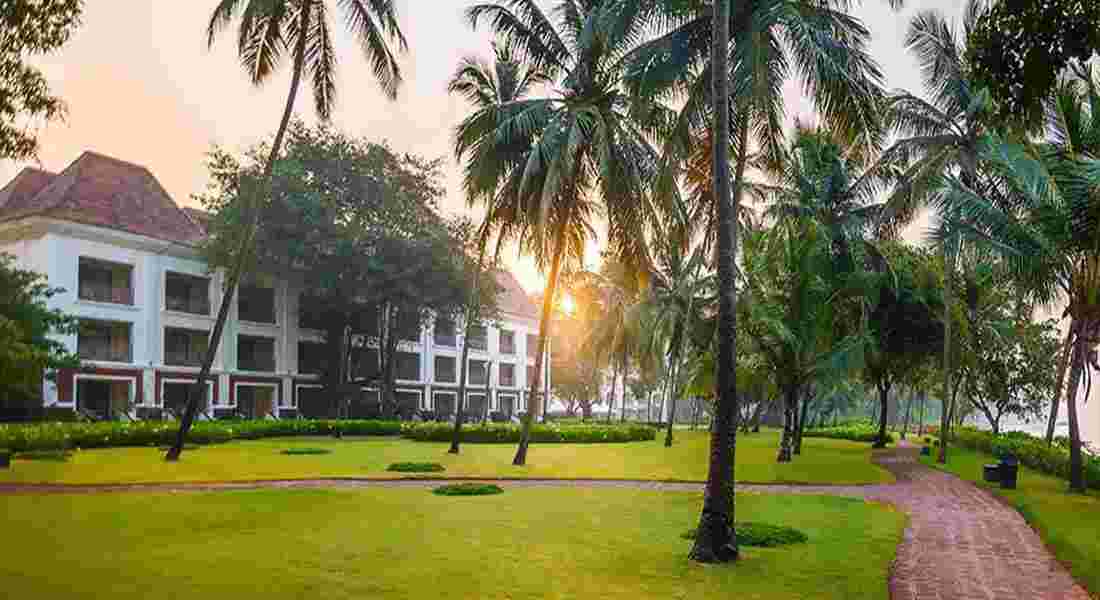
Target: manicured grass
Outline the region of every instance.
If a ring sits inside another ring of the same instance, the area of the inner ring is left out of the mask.
[[[620,444],[532,444],[526,467],[511,466],[515,448],[511,445],[465,444],[460,455],[448,455],[446,443],[415,442],[397,438],[334,438],[322,437],[276,438],[205,446],[199,451],[185,452],[180,463],[166,463],[157,448],[121,448],[74,451],[67,463],[13,461],[12,469],[0,471],[0,482],[112,483],[136,482],[232,481],[332,477],[398,478],[403,474],[387,472],[389,464],[401,462],[441,462],[447,477],[469,477],[598,478],[705,481],[709,440],[706,432],[679,431],[673,448],[663,448],[661,440]],[[775,462],[778,433],[773,431],[738,437],[736,478],[744,482],[829,483],[846,484],[893,482],[890,473],[870,463],[870,444],[828,439],[805,439],[803,454],[790,464],[780,465]],[[297,447],[330,449],[330,455],[285,456],[280,451]]]
[[[1068,565],[1074,576],[1094,595],[1100,596],[1100,494],[1093,492],[1088,495],[1067,494],[1068,482],[1021,467],[1017,490],[1007,490],[982,481],[982,464],[997,462],[993,457],[955,446],[949,448],[949,463],[946,470],[966,480],[988,489],[1008,500],[1038,532],[1060,561]],[[934,457],[922,457],[922,462],[937,468],[946,468],[935,463]]]
[[[687,560],[690,543],[679,536],[699,518],[699,494],[624,489],[514,488],[501,495],[472,498],[440,497],[419,489],[327,490],[270,490],[174,494],[96,494],[0,497],[0,529],[11,543],[0,545],[0,573],[6,597],[127,600],[160,597],[212,600],[471,598],[554,598],[563,599],[714,598],[887,600],[888,571],[905,524],[905,516],[889,508],[852,499],[800,496],[742,496],[737,504],[739,518],[794,526],[808,534],[808,542],[779,548],[747,548],[737,565],[701,566]]]

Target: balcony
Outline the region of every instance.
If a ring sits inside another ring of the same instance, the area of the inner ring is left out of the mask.
[[[165,306],[167,310],[199,315],[210,315],[209,279],[207,278],[168,272],[165,279]]]
[[[484,386],[488,385],[488,365],[486,361],[470,361],[469,366],[469,371],[468,376],[470,385],[477,385]]]
[[[438,346],[449,347],[457,347],[456,325],[453,320],[439,318],[435,321],[433,335],[434,344]]]
[[[165,351],[164,364],[172,366],[201,367],[208,349],[208,332],[176,328],[165,328]]]
[[[501,330],[500,333],[499,350],[500,354],[507,355],[515,355],[515,335],[513,331]]]
[[[499,383],[500,387],[515,387],[515,365],[509,364],[501,364],[498,371]]]
[[[79,359],[84,360],[126,363],[132,362],[131,324],[106,321],[86,320],[80,320],[77,348]]]
[[[442,383],[457,383],[457,378],[456,360],[454,357],[440,356],[436,356],[434,360],[435,372],[435,381]]]
[[[133,305],[132,266],[83,257],[80,257],[78,265],[78,296],[80,300],[127,305]]]

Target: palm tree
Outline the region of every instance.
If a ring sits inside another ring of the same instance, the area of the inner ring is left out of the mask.
[[[986,0],[967,0],[961,33],[938,11],[924,11],[915,16],[909,25],[905,43],[918,60],[928,101],[905,91],[893,94],[890,100],[888,115],[895,133],[902,136],[881,158],[882,163],[907,166],[899,175],[899,185],[887,200],[884,215],[893,223],[900,224],[912,220],[923,205],[935,204],[945,176],[954,174],[971,182],[979,176],[979,142],[993,115],[993,107],[989,95],[971,82],[966,57],[966,40],[988,7]],[[946,463],[950,421],[952,391],[956,388],[952,355],[952,313],[955,300],[953,292],[961,241],[957,234],[942,237],[940,250],[945,272],[944,295],[943,405],[939,462]],[[955,215],[945,213],[938,216],[944,224],[958,224]]]
[[[611,421],[615,398],[616,387],[621,374],[623,382],[623,394],[620,398],[621,417],[625,420],[625,389],[630,357],[637,345],[639,334],[638,320],[634,316],[638,311],[641,288],[639,279],[628,267],[610,259],[601,266],[599,273],[586,272],[581,275],[599,290],[599,314],[592,328],[588,331],[584,344],[605,357],[613,371],[607,420]]]
[[[943,204],[959,213],[970,226],[967,234],[1001,254],[1015,281],[1028,283],[1028,291],[1039,304],[1065,303],[1069,318],[1070,370],[1066,397],[1070,439],[1070,490],[1085,492],[1083,457],[1076,402],[1084,373],[1096,360],[1090,353],[1100,341],[1100,222],[1095,215],[1100,214],[1100,158],[1077,150],[1065,122],[1092,120],[1094,103],[1086,93],[1079,93],[1076,102],[1060,100],[1061,110],[1050,112],[1052,141],[1044,146],[1032,147],[1006,142],[996,134],[985,135],[980,144],[980,157],[991,176],[971,183],[952,177]]]
[[[211,338],[173,446],[167,451],[166,460],[178,460],[206,385],[238,284],[251,254],[250,250],[259,224],[257,204],[262,202],[292,114],[302,76],[308,73],[312,86],[315,110],[322,120],[328,120],[336,99],[336,57],[329,20],[329,3],[324,0],[220,0],[211,16],[206,33],[207,46],[212,46],[217,36],[239,16],[238,53],[242,66],[253,84],[259,87],[267,82],[280,65],[285,54],[290,51],[292,64],[290,89],[260,182],[244,182],[239,196],[246,222],[240,236],[240,245],[233,257]],[[395,8],[389,0],[345,0],[341,3],[346,13],[346,24],[361,46],[365,58],[371,63],[375,76],[389,98],[395,99],[402,80],[400,69],[390,45],[397,44],[401,52],[408,48],[398,23]]]
[[[492,104],[480,107],[459,126],[455,146],[456,156],[465,163],[464,184],[469,201],[486,204],[485,232],[495,235],[499,244],[517,240],[521,251],[529,253],[549,275],[541,314],[534,389],[540,385],[549,324],[562,268],[578,262],[592,233],[591,218],[601,207],[607,220],[610,251],[633,268],[646,263],[643,230],[651,213],[646,207],[646,190],[658,158],[648,140],[657,133],[665,112],[656,102],[631,102],[621,84],[622,62],[647,24],[636,19],[608,29],[610,0],[581,3],[559,0],[552,20],[534,0],[503,0],[472,6],[466,13],[473,28],[486,21],[491,31],[519,54],[528,71],[540,73],[554,85],[541,97]],[[530,397],[514,465],[525,464],[532,422],[538,410],[538,393]]]
[[[713,176],[719,231],[717,238],[719,306],[716,407],[711,433],[711,447],[708,476],[700,519],[690,557],[704,563],[727,562],[738,559],[739,552],[734,526],[734,476],[737,405],[735,369],[736,365],[736,314],[736,294],[734,265],[737,242],[737,197],[731,194],[729,172],[729,86],[728,49],[730,38],[730,2],[718,0],[713,9],[711,60],[715,67],[713,71],[714,127]]]

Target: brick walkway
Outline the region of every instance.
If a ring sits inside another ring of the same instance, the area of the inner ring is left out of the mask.
[[[897,506],[909,514],[911,520],[898,551],[890,583],[892,600],[1090,600],[1089,595],[1073,581],[1067,570],[1057,562],[1019,513],[990,493],[956,477],[918,464],[916,448],[900,448],[876,455],[875,462],[895,474],[898,484],[857,486],[789,485],[737,485],[741,493],[835,495],[860,497]],[[330,479],[211,483],[99,485],[95,486],[0,484],[0,493],[188,492],[266,488],[308,488],[433,487],[455,479],[426,478],[403,480]],[[541,480],[537,479],[491,480],[476,480],[514,487],[563,486],[588,487],[624,487],[677,491],[702,491],[701,483],[624,480]]]
[[[896,475],[899,483],[892,486],[879,486],[865,495],[869,499],[891,503],[910,514],[911,521],[899,548],[890,585],[892,600],[1089,600],[1089,595],[1075,583],[1066,569],[1058,563],[1018,512],[990,493],[952,475],[927,468],[916,461],[917,450],[902,448],[882,457],[876,462]]]

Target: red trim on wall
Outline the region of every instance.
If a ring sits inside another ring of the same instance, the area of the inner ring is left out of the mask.
[[[277,384],[276,390],[275,405],[281,406],[282,384],[282,378],[242,376],[230,376],[229,387],[229,405],[236,405],[236,399],[235,395],[236,389],[236,384],[264,383],[265,384]]]
[[[73,403],[76,375],[96,375],[130,377],[135,378],[134,400],[136,404],[143,404],[143,395],[144,391],[143,380],[143,371],[139,369],[124,369],[91,368],[78,370],[70,369],[60,369],[56,380],[58,391],[58,402],[68,404]]]
[[[157,371],[155,375],[155,388],[154,392],[157,405],[163,406],[163,402],[162,393],[163,393],[162,380],[167,379],[184,379],[193,382],[197,380],[196,373],[193,372],[189,373],[173,372]],[[218,404],[219,393],[218,376],[215,375],[206,381],[212,384],[212,406]]]

